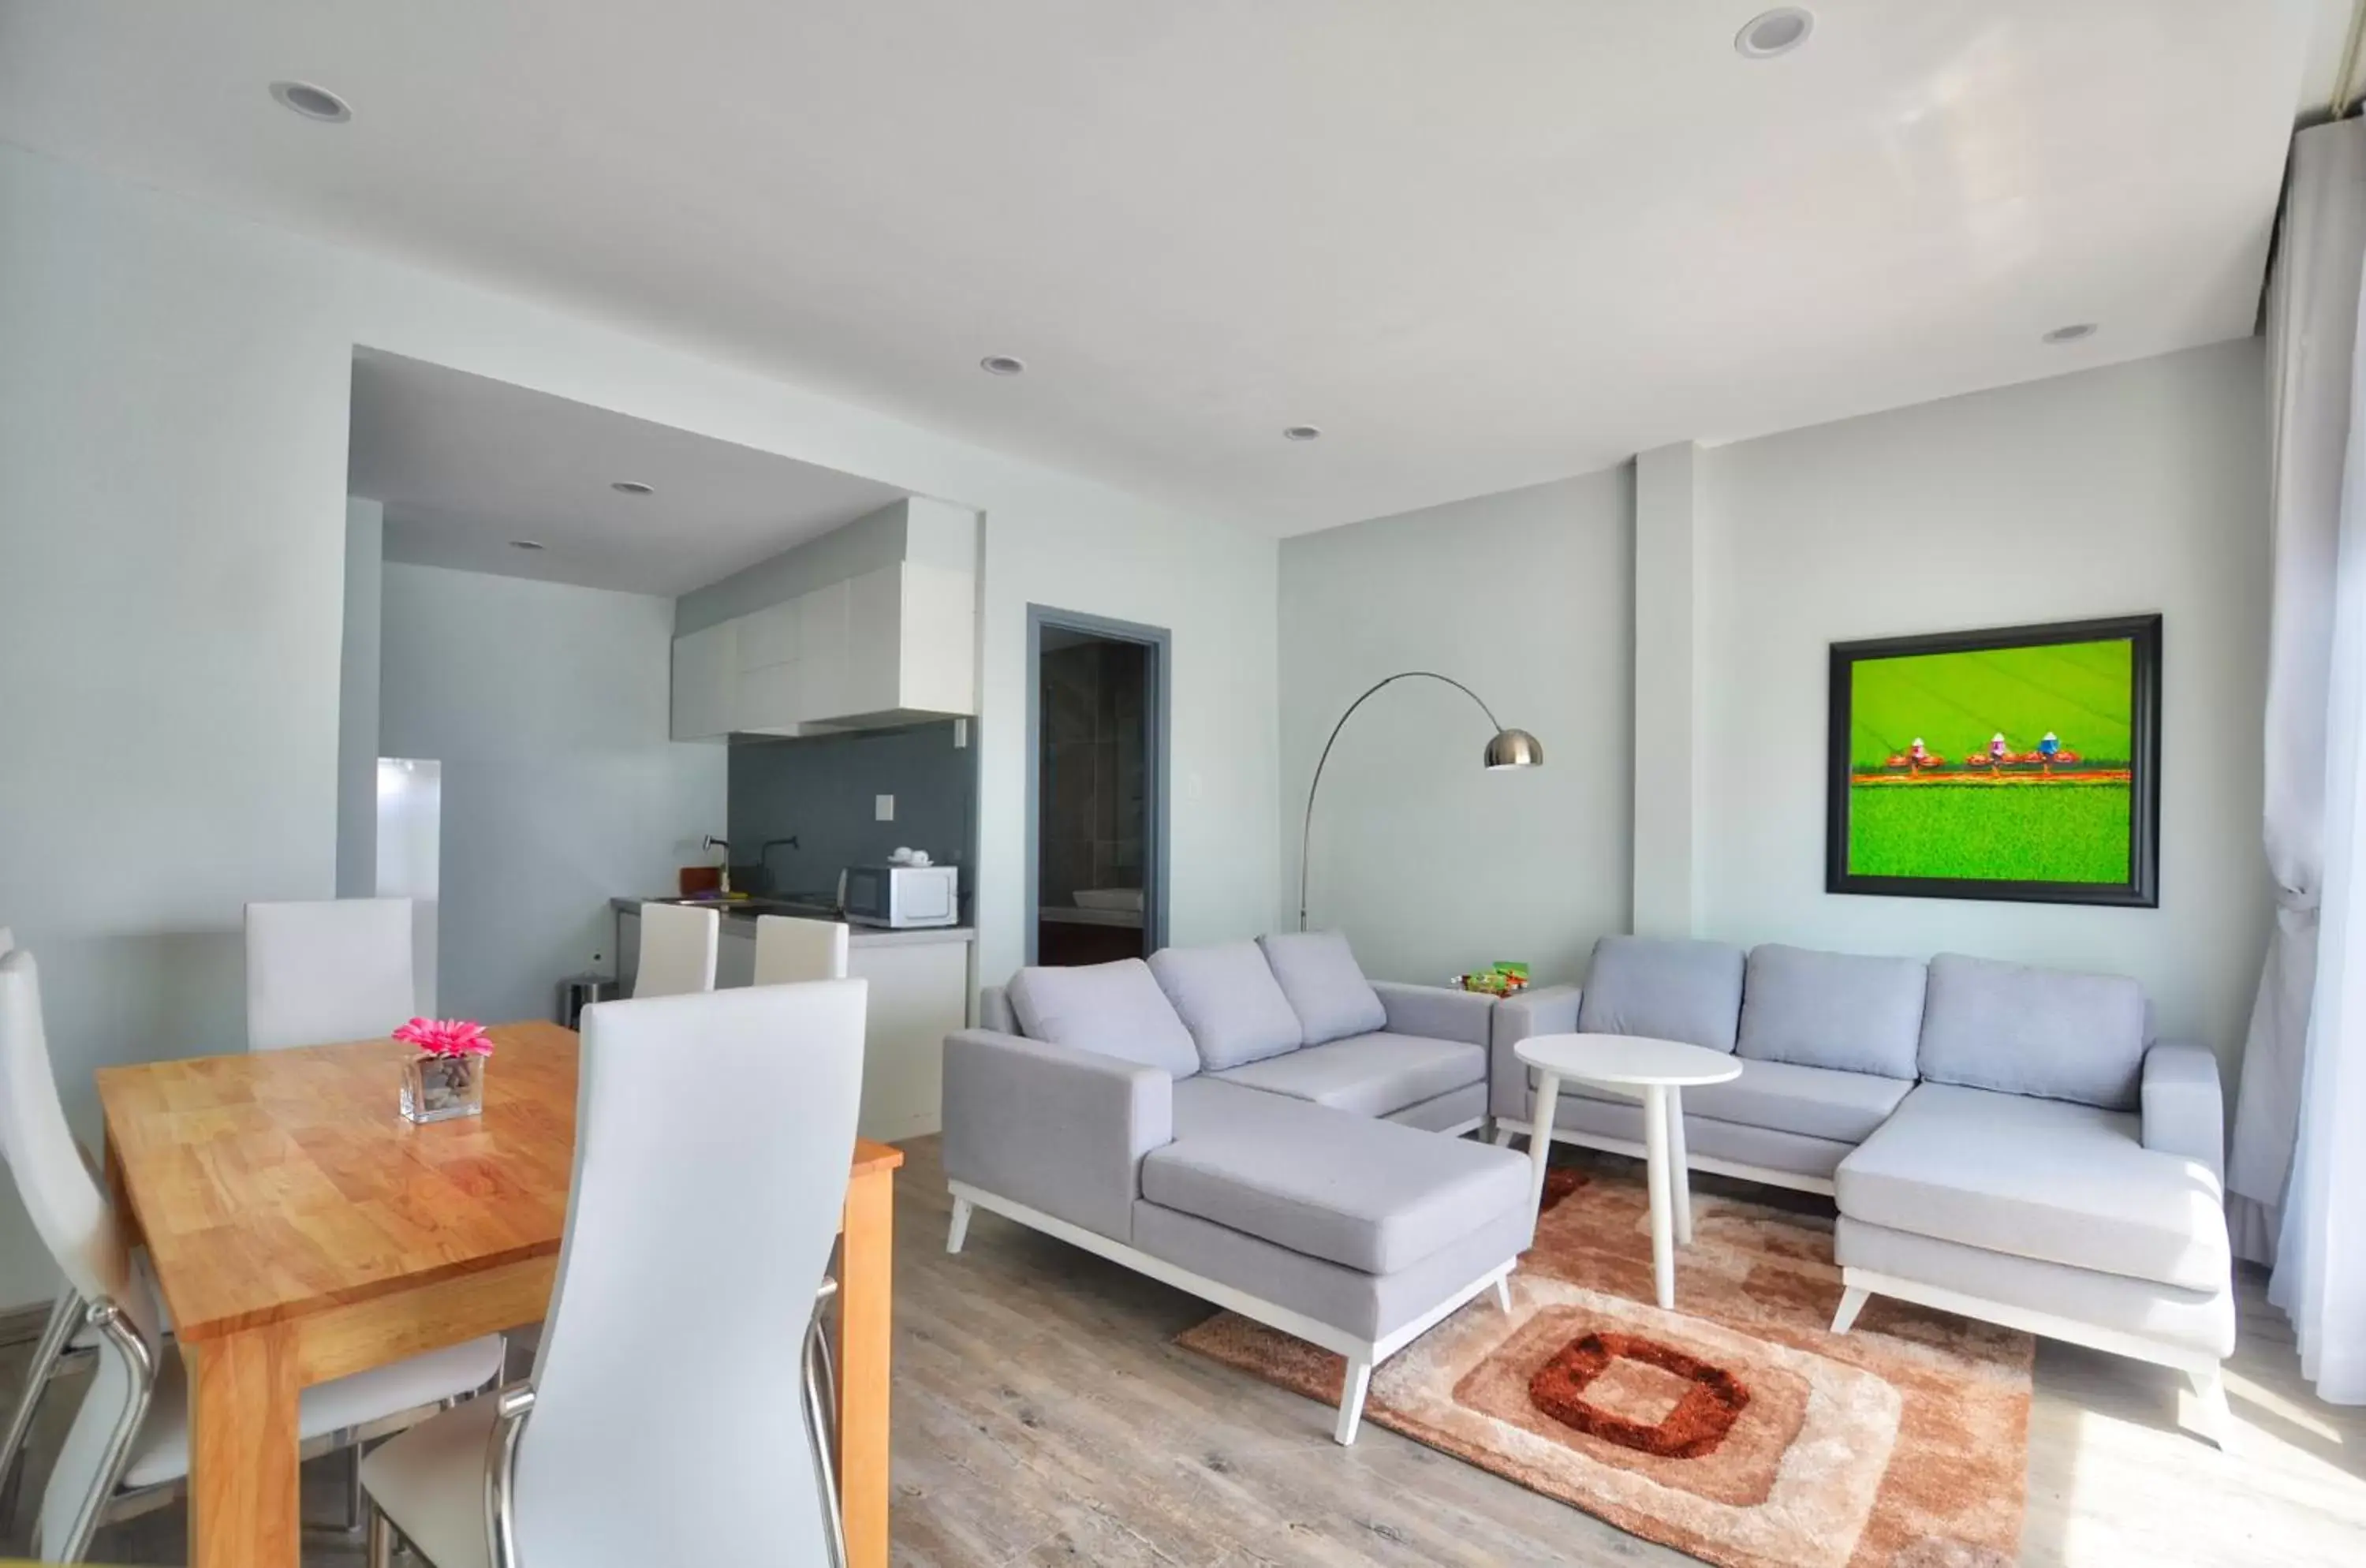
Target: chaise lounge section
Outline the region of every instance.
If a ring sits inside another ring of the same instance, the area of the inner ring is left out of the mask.
[[[1504,1279],[1533,1235],[1527,1161],[1508,1151],[1450,1135],[1480,1126],[1485,1114],[1493,999],[1439,988],[1367,983],[1337,935],[1309,932],[1070,969],[1027,968],[981,999],[982,1027],[948,1037],[944,1063],[944,1160],[955,1204],[948,1250],[960,1251],[975,1208],[998,1213],[1346,1356],[1349,1364],[1334,1437],[1352,1443],[1373,1367],[1492,1285],[1508,1308]]]
[[[1600,942],[1586,987],[1543,990],[1498,1007],[1490,1094],[1500,1141],[1531,1129],[1533,1083],[1512,1046],[1529,1034],[1574,1031],[1670,1037],[1739,1055],[1743,1072],[1729,1083],[1683,1091],[1682,1109],[1693,1168],[1833,1195],[1843,1292],[1832,1329],[1846,1333],[1870,1296],[1890,1296],[2177,1368],[2192,1379],[2204,1436],[2219,1441],[2226,1416],[2220,1365],[2235,1343],[2230,1252],[2223,1212],[2223,1111],[2215,1057],[2202,1046],[2154,1042],[2141,989],[2126,977],[2064,973],[1944,953],[1930,961],[1630,938]],[[1641,1110],[1612,1089],[1565,1084],[1551,1136],[1629,1155],[1642,1152]]]

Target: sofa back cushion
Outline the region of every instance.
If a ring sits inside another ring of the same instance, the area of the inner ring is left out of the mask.
[[[1296,1050],[1303,1043],[1302,1025],[1256,942],[1242,941],[1203,947],[1162,949],[1148,960],[1153,974],[1194,1041],[1201,1066],[1211,1073],[1225,1070]]]
[[[1926,965],[1919,960],[1824,953],[1775,944],[1762,944],[1749,953],[1737,1043],[1738,1055],[1749,1058],[1909,1079],[1916,1078],[1925,995]]]
[[[1679,1041],[1729,1053],[1734,1049],[1743,987],[1744,955],[1741,948],[1707,942],[1613,936],[1598,941],[1580,1005],[1577,1027],[1581,1032],[1611,1033]]]
[[[2138,1108],[2146,1030],[2145,998],[2137,983],[2129,977],[2063,972],[1944,953],[1932,959],[1919,1056],[1920,1075],[1927,1080],[2128,1111]]]
[[[1271,934],[1257,939],[1272,973],[1301,1026],[1302,1043],[1312,1045],[1386,1029],[1387,1017],[1383,1003],[1360,969],[1344,935],[1335,931]]]
[[[1200,1063],[1191,1037],[1143,959],[1127,959],[1092,966],[1021,968],[1010,980],[1006,996],[1027,1037],[1161,1068],[1178,1079],[1198,1072]]]

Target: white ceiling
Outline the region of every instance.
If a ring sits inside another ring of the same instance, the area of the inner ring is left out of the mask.
[[[214,200],[281,224],[519,288],[716,351],[966,438],[1166,497],[1301,530],[1594,468],[1671,439],[1729,439],[2239,335],[2251,330],[2286,141],[2311,57],[2338,47],[2341,0],[1821,0],[1808,45],[1774,62],[1743,61],[1730,39],[1765,0],[529,0],[158,6],[148,0],[0,0],[0,138]],[[353,122],[315,126],[274,105],[265,85],[292,75],[345,95]],[[2089,343],[2047,349],[2042,331],[2099,320]],[[985,354],[1024,355],[1024,378],[984,376]],[[1278,437],[1301,421],[1328,432],[1310,445]]]
[[[902,497],[905,492],[820,468],[401,356],[364,349],[355,359],[349,490],[385,504],[388,559],[673,596],[707,584]],[[610,488],[617,479],[648,483],[654,493],[631,497]],[[517,538],[543,543],[541,552],[514,548]]]

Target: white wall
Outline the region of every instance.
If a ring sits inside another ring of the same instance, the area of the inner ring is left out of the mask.
[[[1542,769],[1488,773],[1479,765],[1489,728],[1467,697],[1435,681],[1400,682],[1372,698],[1343,730],[1324,775],[1314,827],[1310,924],[1345,929],[1369,973],[1426,983],[1495,960],[1528,960],[1538,978],[1573,977],[1596,938],[1628,923],[1632,649],[1632,471],[1623,468],[1289,539],[1281,548],[1280,645],[1283,742],[1279,820],[1284,838],[1284,928],[1295,917],[1298,839],[1309,781],[1332,725],[1367,686],[1398,670],[1431,669],[1470,685],[1504,724],[1532,730],[1545,750]]]
[[[2267,576],[2264,374],[2261,344],[2248,340],[1786,434],[1702,454],[1703,935],[1915,954],[1942,950],[2137,976],[2154,998],[2164,1032],[2203,1039],[2234,1062],[2261,956],[2270,905],[2259,841]],[[2161,901],[2156,910],[1835,896],[1822,892],[1827,645],[1840,639],[2149,612],[2165,615]]]
[[[1274,546],[1216,516],[1187,516],[530,300],[256,226],[217,210],[0,147],[0,664],[15,680],[0,761],[0,915],[42,959],[61,1074],[90,1129],[88,1069],[98,1063],[236,1048],[243,1034],[236,925],[247,898],[326,897],[335,888],[338,714],[350,359],[356,344],[384,349],[959,502],[986,513],[981,975],[996,981],[1016,962],[1022,927],[1023,604],[1031,599],[1172,626],[1177,634],[1177,739],[1199,784],[1177,790],[1174,896],[1178,935],[1248,934],[1266,925],[1275,889]],[[49,1287],[8,1201],[0,1201],[0,1304],[36,1299]]]
[[[340,691],[337,831],[335,894],[340,897],[371,897],[377,892],[377,850],[380,660],[382,636],[384,508],[377,501],[355,497],[347,499]]]
[[[386,755],[438,760],[443,765],[438,1006],[445,1014],[487,1021],[550,1015],[555,981],[613,954],[610,897],[670,891],[678,866],[701,862],[699,840],[725,827],[726,749],[669,739],[672,600],[389,562],[385,569],[381,742]]]

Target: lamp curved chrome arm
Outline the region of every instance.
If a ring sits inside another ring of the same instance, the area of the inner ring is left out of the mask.
[[[1324,770],[1335,741],[1350,717],[1364,703],[1388,685],[1406,679],[1424,678],[1439,681],[1460,691],[1477,705],[1495,731],[1482,753],[1483,765],[1490,770],[1540,766],[1543,761],[1540,742],[1526,730],[1503,727],[1484,700],[1461,682],[1432,671],[1417,670],[1396,672],[1375,683],[1358,697],[1340,716],[1323,749],[1310,787],[1301,827],[1301,875],[1298,930],[1306,930],[1312,817]]]

